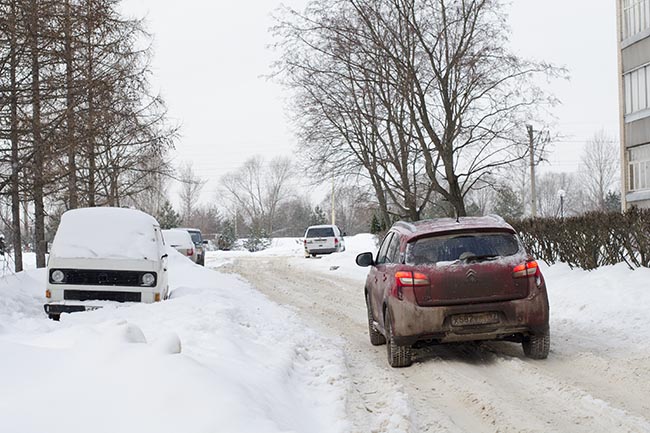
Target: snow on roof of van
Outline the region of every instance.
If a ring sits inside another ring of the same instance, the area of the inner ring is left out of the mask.
[[[74,258],[148,259],[153,260],[159,259],[160,252],[154,229],[158,224],[155,218],[141,211],[123,208],[98,207],[94,208],[83,208],[67,211],[62,216],[60,224],[54,239],[51,254],[58,257]]]

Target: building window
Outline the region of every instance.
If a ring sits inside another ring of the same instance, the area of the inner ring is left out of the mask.
[[[650,28],[650,0],[623,0],[622,17],[622,40],[625,40]]]
[[[650,66],[644,66],[628,73],[624,75],[625,112],[626,115],[639,112],[650,108]]]
[[[628,175],[629,191],[637,191],[650,189],[650,145],[645,145],[633,148],[628,150]]]

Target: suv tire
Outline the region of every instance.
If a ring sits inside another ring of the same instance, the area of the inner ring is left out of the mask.
[[[537,335],[532,335],[526,338],[522,342],[523,350],[525,355],[529,358],[534,359],[546,359],[548,356],[550,348],[550,334],[547,330],[545,333]]]
[[[388,310],[386,310],[385,319],[385,324],[387,344],[387,354],[389,365],[394,368],[408,367],[412,364],[411,347],[396,344],[394,338],[392,331],[392,319]]]
[[[372,311],[370,304],[369,294],[367,294],[366,299],[367,312],[368,320],[368,326],[370,341],[373,346],[377,346],[381,345],[386,344],[386,338],[379,331],[375,329],[374,324],[374,319]]]

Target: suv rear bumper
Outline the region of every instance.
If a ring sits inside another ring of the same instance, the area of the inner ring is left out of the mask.
[[[392,329],[396,343],[402,345],[411,345],[419,341],[431,340],[441,343],[480,340],[502,339],[518,334],[525,335],[546,333],[549,329],[549,312],[548,301],[545,290],[538,290],[532,295],[522,299],[489,303],[428,307],[423,307],[391,297],[387,303],[394,321]],[[460,314],[473,314],[476,313],[496,313],[499,319],[497,323],[456,326],[452,325],[452,316]]]
[[[311,249],[309,248],[305,251],[309,254],[332,254],[330,253],[338,252],[338,248],[329,248],[315,249]]]

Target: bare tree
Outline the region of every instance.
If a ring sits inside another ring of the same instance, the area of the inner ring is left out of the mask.
[[[226,174],[221,180],[221,184],[226,193],[230,198],[233,207],[247,216],[248,222],[253,230],[266,230],[268,234],[273,234],[273,221],[279,206],[283,200],[289,199],[293,195],[291,190],[292,172],[292,162],[287,158],[279,157],[272,159],[267,165],[262,157],[256,156],[249,159],[236,171]]]
[[[167,124],[165,104],[159,97],[151,94],[148,83],[150,50],[147,45],[151,42],[140,21],[120,17],[117,0],[0,0],[0,194],[12,197],[12,238],[17,270],[22,267],[21,241],[33,243],[37,254],[37,267],[45,266],[46,231],[61,210],[81,206],[107,205],[120,206],[127,199],[151,188],[150,175],[170,175],[170,167],[165,155],[175,137],[176,128]]]
[[[581,159],[581,164],[580,175],[584,188],[586,197],[592,209],[602,210],[606,210],[605,200],[607,193],[614,188],[618,177],[620,162],[618,146],[614,140],[603,130],[594,134],[593,138],[585,146]]]
[[[417,219],[434,192],[452,205],[458,215],[466,215],[465,198],[469,191],[495,178],[495,174],[527,155],[524,125],[538,118],[541,112],[556,101],[536,85],[536,77],[556,76],[564,72],[547,64],[522,59],[507,50],[508,34],[501,2],[496,0],[343,0],[335,2],[312,0],[303,14],[289,9],[276,27],[283,53],[277,72],[296,93],[298,117],[306,120],[300,136],[304,146],[316,148],[315,159],[330,165],[354,162],[353,166],[365,171],[374,186],[381,206],[390,197],[404,215]],[[322,138],[312,131],[329,122],[331,134]],[[334,136],[349,146],[332,146]]]
[[[195,174],[192,164],[188,162],[182,165],[179,171],[179,180],[181,184],[180,198],[181,202],[181,215],[184,224],[189,224],[198,205],[202,189],[205,185],[206,181]]]

